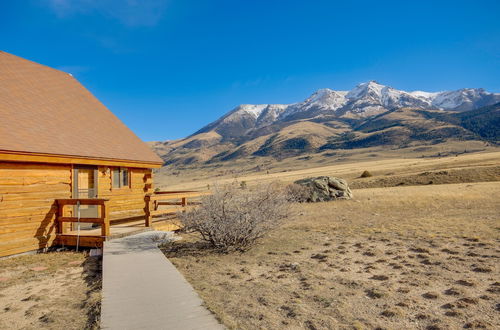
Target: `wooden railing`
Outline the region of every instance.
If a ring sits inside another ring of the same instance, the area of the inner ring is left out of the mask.
[[[64,234],[65,230],[64,223],[74,223],[78,222],[83,223],[95,223],[101,225],[101,236],[106,237],[110,236],[110,223],[109,214],[108,199],[102,199],[97,198],[93,199],[56,199],[57,207],[58,205],[56,223],[57,221],[57,234]],[[70,217],[64,216],[64,207],[69,205],[72,206],[79,204],[80,206],[87,205],[95,205],[100,206],[100,216],[93,218],[79,218],[74,216]]]
[[[161,191],[146,195],[145,200],[146,204],[145,213],[145,226],[150,227],[152,222],[152,218],[156,216],[174,214],[180,211],[185,211],[190,206],[200,204],[196,201],[199,197],[210,194],[209,192],[187,191]],[[160,208],[160,206],[169,206],[166,208]]]
[[[56,199],[57,206],[56,229],[56,234],[62,237],[74,235],[74,233],[66,233],[66,228],[65,223],[94,223],[100,225],[101,229],[101,234],[98,239],[105,240],[110,236],[110,219],[109,215],[110,209],[107,199],[102,199],[96,198],[94,199]],[[182,212],[199,204],[198,199],[202,196],[210,194],[210,192],[186,191],[163,191],[145,195],[145,227],[151,227],[153,218],[170,215],[174,215],[178,212]],[[99,206],[100,210],[99,216],[91,218],[85,217],[78,218],[74,213],[72,216],[65,216],[65,206],[74,206],[79,204],[80,206],[95,205]],[[125,219],[119,219],[121,222]]]

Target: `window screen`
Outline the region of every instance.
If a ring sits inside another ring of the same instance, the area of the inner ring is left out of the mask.
[[[116,168],[112,170],[112,182],[113,188],[120,188],[120,169]]]
[[[112,187],[114,188],[118,188],[129,187],[130,183],[129,176],[129,170],[126,168],[114,168],[112,171]]]
[[[121,179],[122,185],[122,187],[128,187],[129,185],[129,174],[128,169],[124,168],[125,169],[121,169],[122,181]]]

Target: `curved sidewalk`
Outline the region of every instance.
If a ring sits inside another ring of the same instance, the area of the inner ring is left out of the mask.
[[[205,308],[202,301],[191,286],[157,247],[152,238],[159,232],[146,232],[139,234],[105,242],[103,254],[103,277],[101,323],[101,329],[225,329],[217,321],[212,313]]]

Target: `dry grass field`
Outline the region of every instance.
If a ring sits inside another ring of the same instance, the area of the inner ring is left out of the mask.
[[[155,174],[155,186],[165,190],[195,189],[204,190],[215,182],[226,183],[237,181],[245,181],[250,184],[277,181],[290,182],[307,177],[325,175],[341,177],[349,181],[352,186],[360,188],[365,186],[365,182],[381,179],[380,184],[372,184],[368,187],[397,185],[401,176],[405,182],[409,176],[421,176],[426,172],[438,172],[447,171],[451,172],[447,179],[442,175],[433,178],[429,175],[418,178],[406,184],[427,184],[433,180],[437,183],[449,183],[495,181],[500,180],[499,168],[500,164],[500,153],[497,148],[495,152],[469,153],[444,157],[438,157],[416,158],[418,153],[405,155],[401,153],[393,155],[386,151],[384,154],[373,154],[377,157],[364,154],[358,154],[342,159],[342,157],[335,157],[333,164],[326,165],[310,160],[297,160],[291,159],[280,162],[272,162],[267,171],[263,165],[258,171],[254,169],[257,163],[235,164],[230,162],[222,164],[222,169],[216,168],[199,166],[195,168],[190,168],[173,173],[164,168],[160,172]],[[358,178],[365,169],[373,173],[373,178],[365,179]],[[389,181],[393,184],[382,183],[382,181]]]
[[[0,260],[0,329],[97,329],[100,310],[101,266],[100,259],[93,257],[86,257],[83,253],[69,252],[55,252],[31,255],[24,255]]]
[[[500,328],[500,182],[490,182],[361,189],[354,189],[354,200],[293,205],[295,215],[248,252],[223,254],[201,249],[196,236],[185,234],[183,239],[165,248],[165,253],[201,295],[209,309],[213,311],[227,327],[235,329],[421,329]],[[374,171],[385,171],[372,165]]]

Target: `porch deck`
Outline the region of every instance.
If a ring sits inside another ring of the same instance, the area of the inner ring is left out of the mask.
[[[103,246],[103,242],[110,239],[119,238],[151,230],[171,231],[180,229],[180,225],[177,220],[176,216],[177,212],[182,212],[189,208],[199,204],[198,198],[209,193],[208,192],[186,191],[164,191],[146,196],[145,201],[144,216],[125,219],[109,220],[109,207],[106,199],[71,199],[57,200],[58,207],[57,228],[57,245],[91,247],[99,248]],[[99,205],[100,211],[100,217],[92,218],[63,217],[65,205]],[[78,221],[82,224],[94,224],[97,226],[90,228],[84,228],[76,229]],[[71,229],[64,225],[67,222],[72,223]]]

